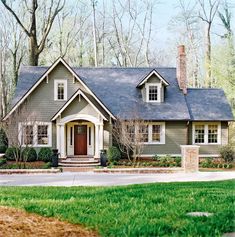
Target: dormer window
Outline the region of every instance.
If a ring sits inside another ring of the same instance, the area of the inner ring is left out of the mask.
[[[152,84],[146,84],[146,96],[147,102],[160,102],[161,100],[161,96],[160,98],[161,94],[160,95],[161,91],[161,85],[156,83]]]
[[[67,100],[67,80],[55,80],[54,85],[54,100],[62,101]]]

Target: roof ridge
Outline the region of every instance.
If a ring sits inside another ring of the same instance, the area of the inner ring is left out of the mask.
[[[189,90],[222,90],[223,92],[223,89],[221,88],[186,88]]]

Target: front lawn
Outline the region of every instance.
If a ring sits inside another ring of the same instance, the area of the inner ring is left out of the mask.
[[[235,186],[234,181],[222,181],[218,182],[173,183],[136,185],[119,187],[0,187],[0,205],[7,205],[25,209],[26,211],[37,213],[44,216],[56,217],[62,220],[66,220],[72,223],[79,223],[96,230],[103,236],[220,236],[224,233],[234,231],[234,205],[235,197],[234,188]],[[191,217],[186,215],[186,213],[195,211],[215,213],[209,217]]]

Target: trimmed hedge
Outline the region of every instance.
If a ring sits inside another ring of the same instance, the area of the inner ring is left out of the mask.
[[[38,160],[46,162],[51,162],[51,157],[53,153],[51,148],[46,147],[42,147],[39,152],[38,155]]]
[[[5,156],[7,160],[11,161],[15,161],[16,159],[16,154],[20,155],[18,154],[20,154],[20,149],[16,147],[11,147],[7,148],[7,149],[5,153]]]
[[[23,150],[22,154],[23,158],[24,161],[28,162],[32,162],[37,160],[37,154],[36,150],[32,147],[27,147]]]

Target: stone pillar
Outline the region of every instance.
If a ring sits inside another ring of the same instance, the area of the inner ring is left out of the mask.
[[[181,145],[182,163],[182,165],[181,165],[184,170],[184,172],[188,173],[193,172],[198,172],[199,168],[199,147],[201,146],[193,145]]]

